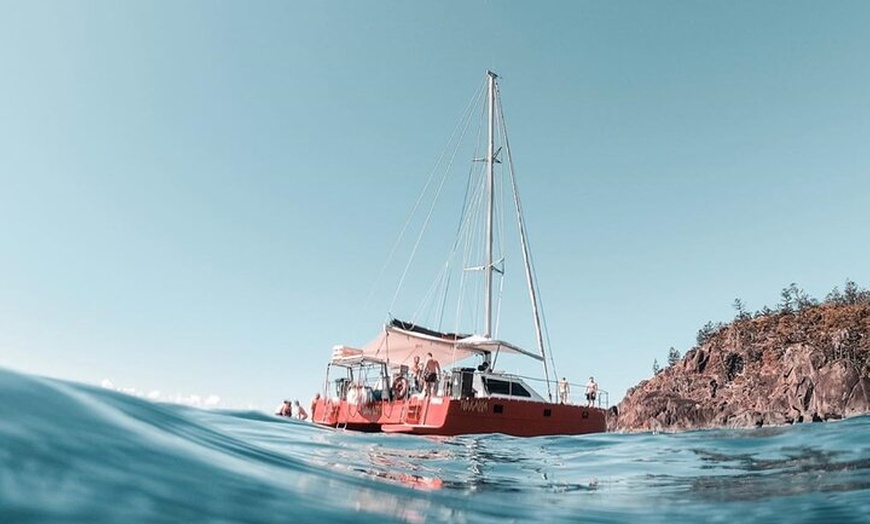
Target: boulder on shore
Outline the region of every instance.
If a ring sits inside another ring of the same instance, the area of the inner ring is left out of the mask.
[[[847,304],[828,304],[807,307],[795,312],[778,312],[756,318],[740,318],[714,332],[700,345],[688,351],[683,359],[629,390],[624,399],[608,415],[608,428],[615,431],[670,431],[730,427],[754,427],[846,418],[870,412],[870,303]]]

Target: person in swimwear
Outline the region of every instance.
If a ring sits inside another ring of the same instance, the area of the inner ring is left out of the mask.
[[[440,363],[434,358],[431,352],[427,354],[427,359],[423,369],[423,374],[426,390],[426,396],[433,396],[437,394],[438,386],[438,378],[440,377],[441,371]]]

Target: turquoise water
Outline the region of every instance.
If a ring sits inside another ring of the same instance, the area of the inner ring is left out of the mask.
[[[496,435],[437,438],[353,433],[326,429],[257,412],[209,411],[151,402],[112,391],[0,370],[0,523],[33,522],[128,523],[193,522],[609,522],[870,522],[870,416],[840,422],[747,430],[710,431],[675,434],[609,434],[521,439]]]

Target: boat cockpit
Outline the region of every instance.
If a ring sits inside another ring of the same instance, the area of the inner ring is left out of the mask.
[[[326,399],[345,400],[352,403],[404,400],[413,396],[424,396],[424,385],[420,377],[413,377],[408,365],[393,365],[389,362],[355,353],[338,356],[331,361],[327,370]],[[486,360],[484,365],[476,367],[459,367],[443,372],[434,393],[435,397],[459,399],[478,398],[500,398],[544,402],[543,398],[519,376],[491,370]]]

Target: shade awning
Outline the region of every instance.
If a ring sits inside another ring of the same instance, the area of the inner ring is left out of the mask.
[[[499,352],[519,354],[541,361],[542,357],[506,342],[477,335],[460,337],[450,334],[439,336],[438,332],[422,329],[405,329],[394,324],[385,325],[380,335],[362,348],[363,354],[370,357],[384,360],[397,365],[410,365],[415,355],[420,357],[421,361],[425,361],[427,353],[432,353],[433,357],[443,366],[450,366],[457,362],[476,355]]]

